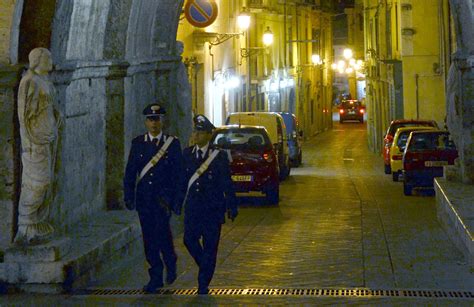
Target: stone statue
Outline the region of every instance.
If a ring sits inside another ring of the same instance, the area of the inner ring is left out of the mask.
[[[177,99],[178,97],[177,106],[178,122],[180,123],[177,128],[177,133],[183,145],[187,146],[191,135],[192,129],[192,106],[191,85],[188,78],[187,69],[183,62],[181,62],[178,67],[177,74]],[[184,51],[184,44],[180,41],[176,41],[176,51],[177,55],[181,55]]]
[[[18,244],[29,244],[47,241],[55,230],[47,221],[51,198],[51,189],[54,173],[54,165],[57,145],[58,129],[60,122],[60,116],[54,102],[54,88],[52,82],[48,78],[48,74],[52,69],[52,62],[51,53],[46,48],[34,48],[29,55],[29,68],[20,81],[18,96],[18,116],[20,125],[22,172],[21,192],[19,203],[18,230],[14,242]]]
[[[463,0],[451,0],[449,1],[456,34],[456,51],[452,56],[452,62],[448,72],[446,101],[447,109],[446,124],[457,148],[459,156],[454,167],[447,167],[448,173],[447,178],[457,181],[461,181],[465,183],[474,184],[474,142],[472,138],[474,131],[472,123],[474,116],[473,108],[474,104],[474,98],[472,93],[474,92],[474,65],[472,64],[474,55],[474,21],[468,2]]]

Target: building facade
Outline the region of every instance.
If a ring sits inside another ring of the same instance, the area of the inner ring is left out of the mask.
[[[229,113],[243,111],[281,111],[295,113],[307,135],[312,135],[331,126],[330,111],[332,96],[332,72],[324,63],[330,63],[332,55],[332,22],[330,14],[332,6],[322,1],[232,0],[227,1],[218,1],[219,15],[213,24],[205,28],[194,28],[184,19],[179,20],[178,39],[184,42],[183,58],[188,65],[189,78],[192,86],[193,113],[203,113],[211,119],[216,126],[223,125]],[[250,15],[250,24],[247,30],[239,29],[238,16],[242,14]],[[263,42],[263,35],[270,32],[273,36],[273,43],[266,47]],[[316,64],[312,62],[312,54],[318,55],[320,60]]]
[[[372,150],[380,152],[384,133],[391,120],[400,118],[427,119],[435,120],[439,126],[443,127],[446,114],[446,81],[450,55],[452,51],[452,36],[454,32],[450,20],[449,4],[447,0],[443,1],[431,1],[427,0],[413,1],[380,1],[364,0],[357,3],[364,6],[365,42],[367,77],[367,100],[369,121],[368,126],[369,144]]]

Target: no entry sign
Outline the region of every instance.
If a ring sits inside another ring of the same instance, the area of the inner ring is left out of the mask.
[[[184,11],[186,18],[190,24],[196,27],[204,28],[210,25],[214,22],[217,17],[218,13],[218,6],[214,0],[188,0],[185,6]]]

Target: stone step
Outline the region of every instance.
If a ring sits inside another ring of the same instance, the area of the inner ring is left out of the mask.
[[[474,185],[470,185],[446,180],[443,178],[436,178],[434,186],[436,193],[437,216],[443,227],[452,241],[464,255],[471,268],[474,267]]]
[[[62,237],[62,238],[55,239],[45,244],[29,246],[15,246],[6,250],[4,257],[4,262],[33,262],[37,261],[44,262],[52,262],[57,261],[63,258],[70,252],[71,246],[71,238]]]
[[[40,245],[30,248],[23,248],[14,247],[6,252],[4,262],[0,264],[0,280],[24,291],[32,292],[55,293],[69,291],[74,288],[83,286],[96,278],[116,260],[125,255],[129,255],[141,248],[141,231],[136,213],[125,211],[110,211],[97,214],[93,219],[82,222],[67,230],[67,237],[61,238],[44,245]]]

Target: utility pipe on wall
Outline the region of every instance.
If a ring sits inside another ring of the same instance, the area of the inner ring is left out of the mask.
[[[416,119],[419,119],[419,75],[417,74],[415,74],[415,86],[416,104]]]

